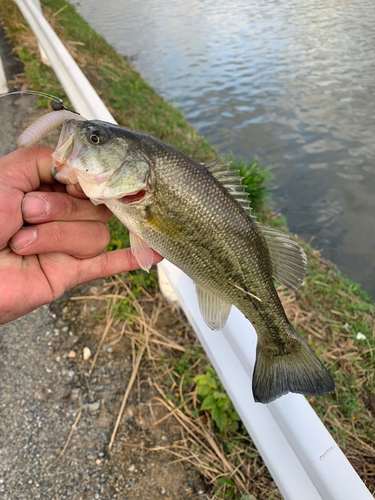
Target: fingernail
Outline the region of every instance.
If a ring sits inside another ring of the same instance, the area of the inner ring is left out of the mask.
[[[50,202],[45,198],[40,196],[32,195],[24,197],[21,208],[23,215],[27,218],[36,218],[44,216],[49,214],[51,209]]]
[[[36,238],[37,236],[37,232],[36,228],[30,227],[25,227],[20,230],[20,231],[16,233],[10,241],[10,244],[14,249],[19,250],[24,248],[31,244]]]

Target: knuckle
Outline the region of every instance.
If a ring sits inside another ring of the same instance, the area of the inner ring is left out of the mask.
[[[51,229],[51,237],[53,241],[56,246],[56,248],[60,248],[61,246],[61,242],[65,240],[64,235],[64,224],[59,221],[56,221],[52,224]]]
[[[67,219],[71,219],[77,211],[77,205],[75,199],[69,196],[65,195],[61,196],[61,209],[62,213]]]
[[[101,222],[101,223],[106,224],[109,220],[111,216],[111,213],[106,206],[102,204],[97,206],[92,203],[91,201],[85,199],[84,203],[90,220]],[[82,200],[79,201],[82,203]]]
[[[110,275],[109,270],[109,258],[107,253],[103,253],[100,257],[100,265],[101,275],[102,277],[106,277]]]
[[[104,224],[100,222],[90,222],[85,224],[82,228],[86,233],[83,238],[81,233],[81,242],[85,241],[84,248],[81,255],[85,257],[91,257],[97,255],[103,251],[107,246],[110,239],[110,235],[108,230]]]
[[[96,226],[97,226],[97,230],[98,242],[100,242],[100,245],[104,248],[109,244],[110,238],[110,234],[108,228],[102,223],[97,223]]]
[[[111,213],[109,209],[104,205],[100,205],[101,215],[101,221],[105,224],[107,224],[111,218]]]

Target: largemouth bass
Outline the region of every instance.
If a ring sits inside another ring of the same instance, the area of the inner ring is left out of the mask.
[[[298,289],[307,271],[307,259],[301,247],[284,233],[260,223],[251,215],[247,195],[236,172],[228,168],[228,163],[217,160],[203,165],[167,144],[150,136],[104,122],[68,120],[64,123],[57,149],[54,153],[53,176],[62,183],[79,183],[85,193],[95,204],[104,203],[129,230],[132,250],[142,268],[148,270],[152,264],[152,248],[181,269],[195,281],[201,314],[208,326],[218,331],[225,325],[232,305],[236,306],[254,326],[258,336],[256,361],[253,377],[253,394],[256,402],[268,403],[289,392],[318,396],[332,392],[336,389],[331,376],[303,339],[289,323],[274,286],[272,277],[292,289]]]

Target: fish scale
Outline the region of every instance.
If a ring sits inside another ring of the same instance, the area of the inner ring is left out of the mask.
[[[328,372],[302,338],[289,323],[273,283],[273,277],[296,290],[304,278],[308,263],[303,250],[284,233],[259,223],[250,213],[246,196],[238,178],[219,160],[203,165],[163,142],[150,136],[121,127],[98,121],[81,122],[70,120],[64,124],[57,150],[54,154],[56,159],[55,176],[61,182],[74,182],[74,174],[86,195],[96,203],[105,203],[130,230],[132,250],[143,268],[148,269],[152,263],[152,254],[146,252],[151,248],[183,270],[196,283],[198,300],[204,320],[213,329],[222,329],[233,304],[254,324],[258,337],[256,362],[253,377],[253,394],[256,401],[267,403],[289,392],[319,396],[335,390],[334,382]],[[147,193],[139,199],[133,195],[137,192]]]

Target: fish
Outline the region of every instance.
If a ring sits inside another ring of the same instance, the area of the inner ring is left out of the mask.
[[[290,392],[313,396],[321,396],[335,391],[335,384],[328,371],[288,320],[276,290],[273,279],[294,290],[301,285],[307,270],[307,259],[302,247],[285,233],[259,222],[251,212],[247,193],[238,172],[229,168],[230,162],[219,159],[203,164],[158,139],[143,133],[102,121],[70,119],[64,122],[58,144],[53,156],[52,174],[60,183],[79,183],[84,193],[96,204],[105,204],[129,230],[131,248],[142,269],[149,270],[153,261],[151,248],[184,271],[195,283],[200,311],[206,324],[213,330],[221,330],[227,321],[232,305],[238,308],[253,325],[257,334],[256,360],[253,373],[252,388],[254,401],[266,404]]]

